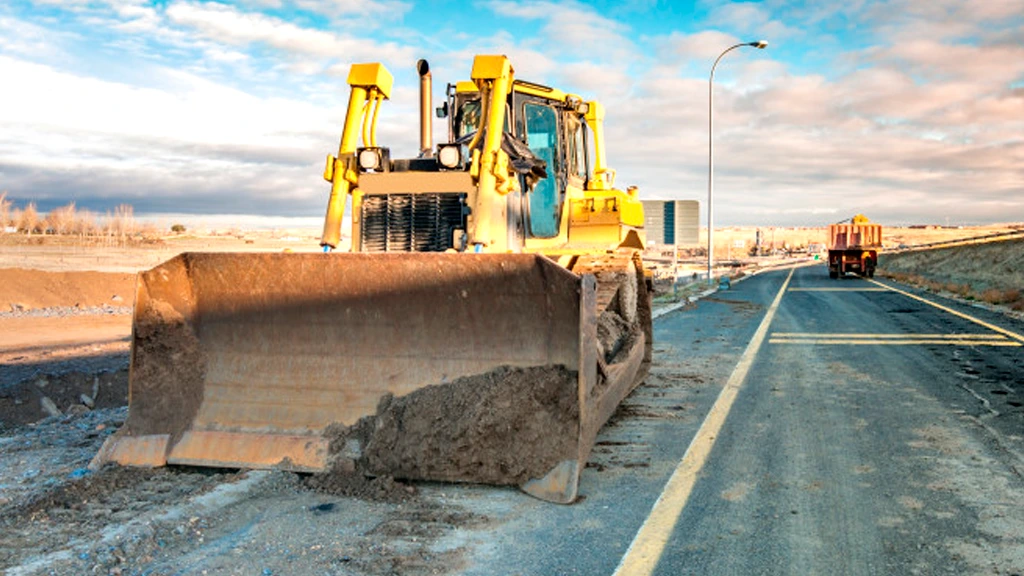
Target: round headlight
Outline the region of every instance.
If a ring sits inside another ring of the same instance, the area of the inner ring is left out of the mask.
[[[461,161],[461,155],[458,145],[453,146],[443,146],[439,148],[438,156],[438,160],[441,165],[447,168],[454,168],[458,167]]]
[[[373,148],[368,148],[360,151],[358,158],[359,165],[362,170],[378,170],[380,167],[380,154],[378,150]]]

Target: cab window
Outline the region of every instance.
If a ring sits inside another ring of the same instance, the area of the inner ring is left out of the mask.
[[[455,137],[459,138],[476,131],[480,123],[481,106],[479,100],[471,100],[463,103],[459,109],[456,118],[456,124]]]
[[[557,236],[559,230],[560,192],[557,182],[557,176],[560,172],[558,153],[558,129],[557,114],[554,107],[528,102],[524,104],[525,127],[527,144],[534,155],[547,163],[547,177],[540,180],[529,194],[529,226],[531,236],[545,238]]]
[[[588,177],[587,149],[585,136],[586,130],[586,126],[580,117],[572,115],[567,115],[566,118],[569,146],[569,174],[576,176],[586,181]]]

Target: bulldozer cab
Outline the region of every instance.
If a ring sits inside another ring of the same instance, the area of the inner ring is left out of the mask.
[[[517,211],[523,219],[522,227],[527,238],[549,239],[559,236],[569,185],[582,192],[591,176],[590,170],[592,163],[588,153],[591,147],[592,134],[588,131],[584,114],[579,111],[578,99],[546,86],[515,80],[505,106],[505,130],[507,137],[515,139],[527,147],[534,157],[542,161],[546,174],[544,178],[532,179],[525,175],[518,176],[519,190],[523,195]],[[443,110],[455,111],[449,117],[449,131],[453,141],[469,143],[483,122],[480,95],[473,83],[463,82],[456,85],[449,85],[449,103]]]

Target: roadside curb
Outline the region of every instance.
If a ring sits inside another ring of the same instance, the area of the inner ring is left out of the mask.
[[[653,311],[652,314],[652,321],[657,319],[667,314],[680,309],[689,304],[694,303],[700,299],[708,296],[718,291],[718,289],[714,287],[705,290],[695,295],[687,297],[683,300]]]
[[[718,285],[716,284],[711,287],[704,290],[694,295],[687,297],[683,300],[652,311],[652,321],[684,307],[719,291]],[[820,264],[820,261],[808,260],[804,260],[776,266],[756,267],[752,270],[740,270],[744,274],[736,278],[730,278],[730,284],[737,284],[761,273],[792,267],[805,267]]]

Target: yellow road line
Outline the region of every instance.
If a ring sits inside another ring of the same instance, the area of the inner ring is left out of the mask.
[[[816,338],[875,339],[988,339],[1006,340],[1004,336],[997,334],[916,334],[882,334],[860,333],[795,333],[773,332],[769,338]]]
[[[1019,347],[1021,343],[1003,339],[979,340],[981,339],[965,340],[937,339],[932,340],[922,339],[918,340],[898,339],[879,339],[875,340],[855,339],[815,339],[811,338],[801,339],[773,339],[769,339],[769,344],[822,345],[947,345],[970,346],[986,346]]]
[[[694,487],[699,473],[708,458],[709,454],[767,333],[772,320],[795,270],[791,269],[760,325],[701,426],[634,539],[615,572],[616,576],[636,576],[652,574],[658,562]]]
[[[973,322],[996,332],[1006,335],[1019,341],[1024,343],[1024,336],[1011,331],[991,324],[981,320],[926,299],[896,288],[881,283],[873,280],[867,280],[873,283],[888,290],[899,293],[903,295],[927,304],[954,315]]]
[[[788,290],[791,292],[812,292],[816,291],[827,292],[883,292],[887,290],[880,288],[846,288],[824,287],[814,288],[816,287],[795,287]]]

